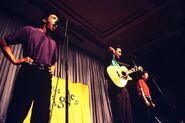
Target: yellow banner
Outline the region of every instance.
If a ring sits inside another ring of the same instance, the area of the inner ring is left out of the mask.
[[[69,81],[68,95],[68,104],[69,102],[68,109],[68,115],[69,123],[91,123],[90,115],[90,111],[89,96],[88,86],[84,85],[81,83],[73,83]],[[52,88],[51,103],[50,110],[51,108],[53,103],[54,95],[55,91],[56,91],[55,102],[55,103],[52,110],[51,121],[50,123],[65,123],[65,108],[66,110],[65,103],[65,98],[66,100],[65,91],[65,80],[60,78],[54,77],[52,79]],[[24,123],[30,123],[31,109],[31,107],[28,115],[24,121]],[[56,84],[58,80],[58,86],[56,90],[56,88]]]

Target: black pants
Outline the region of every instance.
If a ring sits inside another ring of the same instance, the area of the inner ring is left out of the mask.
[[[120,88],[114,85],[112,81],[109,80],[108,82],[109,84],[108,91],[110,102],[113,118],[114,123],[133,123],[133,118],[131,104],[129,95],[128,91],[126,87]]]
[[[154,123],[155,119],[154,121],[154,109],[150,106],[151,107],[147,107],[144,101],[143,97],[139,97],[138,100],[138,107],[137,105],[138,108],[137,113],[138,111],[137,118],[137,123]],[[150,100],[148,99],[147,99],[148,101]]]
[[[47,69],[41,69],[36,66],[25,64],[23,65],[22,65],[20,69],[16,79],[12,97],[9,106],[6,119],[6,123],[22,123],[27,115],[28,112],[30,108],[32,101],[34,101],[32,112],[31,121],[31,123],[48,123],[49,115],[50,98],[51,92],[51,76]]]

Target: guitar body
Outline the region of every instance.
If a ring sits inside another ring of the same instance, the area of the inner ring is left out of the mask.
[[[108,66],[107,68],[107,72],[109,76],[115,85],[119,87],[125,87],[128,81],[128,80],[132,80],[132,79],[127,73],[129,70],[124,66],[118,67],[120,66]]]

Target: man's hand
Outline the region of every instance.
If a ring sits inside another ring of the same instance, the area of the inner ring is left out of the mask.
[[[29,57],[24,57],[26,58],[17,59],[19,60],[15,59],[12,60],[13,64],[18,65],[22,64],[23,63],[30,63],[30,65],[33,61],[34,60]]]
[[[154,109],[155,105],[152,101],[152,106]]]
[[[25,62],[27,63],[31,63],[34,61],[29,57],[22,58],[20,59],[16,59],[16,58],[12,52],[10,47],[6,42],[4,39],[0,39],[0,47],[2,47],[2,48],[4,52],[3,52],[5,55],[13,64],[18,65],[19,65]]]
[[[56,67],[56,63],[48,68],[50,69],[49,70],[50,74],[52,74],[53,75]]]
[[[146,99],[145,103],[148,108],[150,106],[150,102],[147,100]]]

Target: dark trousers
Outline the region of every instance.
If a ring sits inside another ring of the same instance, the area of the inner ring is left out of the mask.
[[[137,121],[136,119],[137,123],[154,123],[154,109],[151,107],[147,107],[144,101],[143,97],[139,97],[137,103],[138,101],[137,108],[138,109],[137,112],[138,112],[137,115]],[[150,100],[148,99],[147,99],[148,101]]]
[[[108,81],[109,83],[108,92],[110,101],[111,111],[112,109],[113,121],[115,123],[133,123],[133,118],[131,104],[129,95],[128,91],[126,87],[120,88],[114,85],[112,81]]]
[[[48,123],[49,117],[50,96],[51,94],[51,76],[47,69],[41,69],[36,66],[25,64],[21,66],[15,82],[14,90],[13,91],[13,95],[10,102],[8,110],[6,119],[6,123],[22,123],[27,115],[28,112],[30,108],[32,101],[34,101],[32,112],[31,121],[31,123]]]

